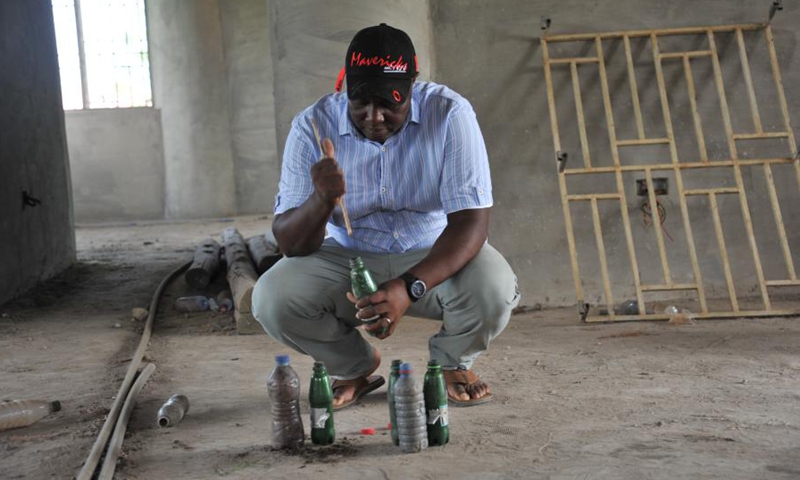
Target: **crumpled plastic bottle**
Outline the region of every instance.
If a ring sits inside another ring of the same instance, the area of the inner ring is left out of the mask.
[[[664,310],[664,314],[668,316],[669,319],[668,322],[669,325],[682,325],[687,324],[694,325],[696,322],[692,313],[692,312],[687,309],[682,308],[680,309],[674,305],[670,305]]]

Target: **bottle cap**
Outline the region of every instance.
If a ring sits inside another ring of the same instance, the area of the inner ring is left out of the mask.
[[[401,375],[404,374],[409,374],[413,372],[412,364],[408,363],[402,363],[399,368],[399,372]]]
[[[275,358],[276,364],[280,366],[285,366],[290,364],[290,357],[291,356],[283,354],[285,355],[277,355]]]
[[[428,367],[431,368],[431,367],[436,368],[441,368],[441,366],[437,359],[431,359],[428,363]]]
[[[323,362],[314,362],[313,366],[313,370],[316,371],[324,371],[326,370],[325,365]]]
[[[365,427],[367,428],[362,428],[360,432],[363,435],[375,435],[376,431],[375,428],[369,427]]]

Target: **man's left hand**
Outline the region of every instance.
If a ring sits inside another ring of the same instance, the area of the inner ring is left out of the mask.
[[[353,302],[358,310],[356,317],[362,320],[380,316],[376,322],[369,325],[365,325],[363,329],[379,339],[385,339],[393,334],[400,320],[408,308],[410,304],[405,282],[401,279],[393,279],[381,285],[374,294],[360,299],[355,299],[351,292],[347,292],[348,299]]]

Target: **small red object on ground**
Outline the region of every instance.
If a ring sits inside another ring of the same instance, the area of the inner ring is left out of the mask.
[[[361,434],[364,435],[374,435],[376,432],[375,428],[368,427],[366,428],[362,428],[361,430]]]
[[[392,426],[391,422],[390,422],[388,423],[387,424],[386,429],[389,430],[391,430]]]

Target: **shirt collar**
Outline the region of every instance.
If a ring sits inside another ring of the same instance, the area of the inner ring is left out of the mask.
[[[340,136],[350,134],[357,137],[358,133],[355,127],[349,118],[347,99],[346,94],[342,94],[344,101],[343,100],[339,119],[338,132]],[[409,123],[419,124],[419,102],[412,89],[411,110],[411,115]]]

